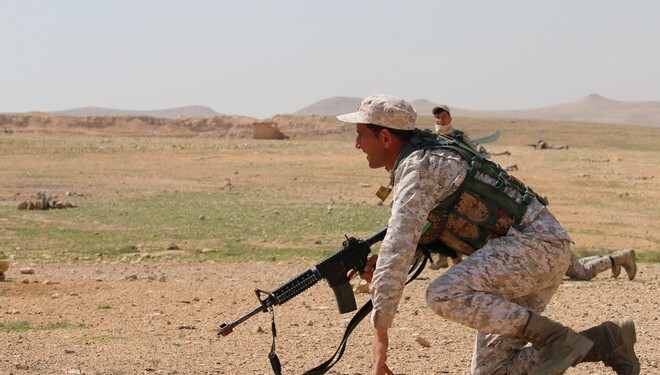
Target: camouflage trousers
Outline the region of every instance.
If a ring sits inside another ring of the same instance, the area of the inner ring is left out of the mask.
[[[571,253],[570,242],[566,239],[554,237],[541,225],[531,226],[520,231],[511,228],[507,235],[493,240],[463,261],[452,267],[428,286],[426,297],[428,305],[442,317],[478,330],[471,365],[471,374],[526,374],[537,362],[537,351],[512,333],[528,321],[528,311],[542,312],[556,292],[568,267]],[[550,220],[546,217],[539,220]]]
[[[612,259],[608,256],[591,256],[579,259],[574,255],[572,253],[570,264],[566,274],[569,278],[574,279],[587,281],[593,279],[595,276],[612,268]]]

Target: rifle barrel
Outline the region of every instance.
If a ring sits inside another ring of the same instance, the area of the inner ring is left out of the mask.
[[[218,329],[218,335],[225,336],[233,332],[233,328],[241,323],[246,320],[260,312],[266,312],[267,310],[266,306],[261,305],[250,312],[239,318],[235,320],[230,323],[225,322],[220,325]]]

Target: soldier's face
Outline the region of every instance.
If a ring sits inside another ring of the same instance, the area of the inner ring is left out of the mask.
[[[355,147],[363,151],[367,155],[367,159],[370,168],[379,168],[387,166],[387,150],[382,141],[380,132],[375,132],[366,125],[368,124],[356,124],[357,138],[356,136]]]
[[[451,116],[445,111],[441,111],[441,112],[435,115],[435,123],[438,125],[447,125],[451,123]]]

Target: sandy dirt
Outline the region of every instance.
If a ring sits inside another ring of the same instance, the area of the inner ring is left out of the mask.
[[[6,324],[29,321],[34,328],[65,322],[69,325],[59,329],[35,329],[24,332],[4,331],[1,336],[0,374],[271,374],[267,357],[271,343],[269,314],[258,314],[238,326],[227,337],[215,337],[219,323],[233,320],[259,306],[253,289],[272,290],[312,265],[289,262],[227,263],[210,261],[185,264],[145,259],[138,262],[83,261],[71,263],[13,263],[7,274],[8,282],[0,284],[0,322]],[[636,322],[638,339],[636,348],[644,374],[660,374],[658,314],[660,307],[660,265],[641,264],[636,280],[611,279],[606,272],[590,282],[565,281],[546,314],[580,331],[609,318],[632,316]],[[467,374],[473,341],[473,331],[434,315],[424,302],[425,286],[440,272],[426,269],[418,280],[407,286],[391,336],[390,365],[396,374]],[[339,315],[329,286],[322,282],[274,310],[278,332],[277,349],[285,374],[298,374],[320,363],[333,353],[352,314]],[[371,327],[365,320],[351,336],[345,357],[328,373],[351,375],[371,373]],[[599,364],[583,364],[569,370],[566,374],[609,374],[614,372]],[[357,294],[358,306],[368,300],[368,294]],[[35,274],[21,274],[18,269],[31,266]],[[428,341],[429,347],[420,345],[418,338]]]

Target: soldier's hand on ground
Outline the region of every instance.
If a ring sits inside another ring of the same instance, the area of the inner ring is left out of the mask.
[[[384,327],[375,327],[374,332],[373,357],[374,359],[374,375],[394,375],[390,368],[386,364],[388,345],[389,346],[388,332],[388,328]]]

